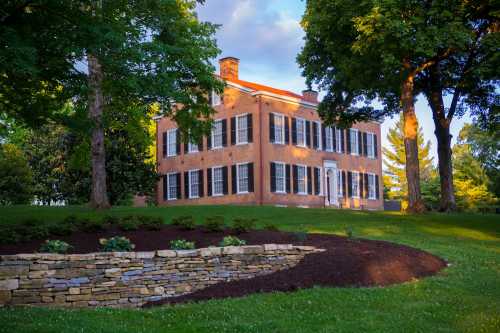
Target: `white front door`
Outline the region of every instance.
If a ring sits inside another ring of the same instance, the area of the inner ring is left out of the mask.
[[[335,161],[324,161],[324,182],[325,204],[327,206],[338,206],[339,204],[338,200],[337,183],[337,165]]]

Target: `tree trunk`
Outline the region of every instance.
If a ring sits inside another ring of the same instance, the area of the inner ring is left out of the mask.
[[[415,112],[414,105],[414,88],[413,75],[409,75],[402,84],[401,101],[403,111],[404,129],[404,138],[406,162],[406,175],[408,186],[408,212],[420,213],[426,210],[421,198],[420,185],[420,178],[418,152],[418,144],[417,140],[418,128],[418,123]]]
[[[110,207],[107,192],[105,160],[104,134],[103,123],[103,105],[102,82],[103,75],[101,66],[98,60],[94,55],[87,54],[88,61],[89,83],[90,90],[89,93],[89,118],[92,124],[91,147],[92,180],[90,206],[96,209],[106,209]]]

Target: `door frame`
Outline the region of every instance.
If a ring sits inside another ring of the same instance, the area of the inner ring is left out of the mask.
[[[338,193],[337,188],[337,162],[332,160],[324,160],[323,165],[324,183],[323,181],[324,186],[325,200],[325,206],[334,206],[339,207]],[[330,171],[332,174],[332,178],[329,183],[328,179],[328,174]],[[330,184],[330,188],[326,187]]]

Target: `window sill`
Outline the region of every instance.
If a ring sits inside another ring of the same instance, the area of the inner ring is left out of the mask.
[[[165,156],[168,158],[171,157],[175,157],[179,155],[176,154],[174,155],[169,155]]]
[[[197,196],[190,196],[189,199],[198,199],[201,197]]]
[[[167,198],[167,201],[175,201],[179,199],[176,198]]]
[[[245,145],[249,143],[247,142],[239,142],[235,143],[235,145]]]
[[[222,193],[220,194],[213,194],[210,196],[215,197],[220,197],[225,195]]]
[[[238,192],[235,194],[239,195],[243,195],[251,193],[247,191],[243,192]]]
[[[308,195],[308,193],[304,192],[299,192],[295,194],[299,195],[304,196]]]
[[[274,192],[270,192],[272,193],[280,195],[285,195],[288,193],[285,191],[276,191]]]
[[[225,147],[221,146],[219,147],[212,147],[208,150],[211,150],[209,151],[222,149]]]

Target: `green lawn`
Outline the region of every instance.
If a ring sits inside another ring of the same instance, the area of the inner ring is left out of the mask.
[[[452,265],[436,277],[386,288],[343,289],[339,288],[316,288],[290,293],[259,294],[244,298],[210,301],[204,303],[162,307],[149,310],[117,310],[109,309],[73,310],[30,308],[0,309],[0,332],[257,332],[500,332],[500,217],[495,215],[437,214],[410,216],[397,213],[340,211],[334,210],[263,207],[206,206],[200,207],[150,208],[114,208],[110,213],[118,215],[137,213],[163,216],[167,222],[172,217],[189,214],[194,216],[201,222],[204,216],[223,215],[228,219],[240,216],[257,217],[260,225],[270,221],[286,231],[306,228],[311,232],[343,234],[346,227],[351,226],[356,237],[387,240],[427,250],[448,260]],[[13,223],[29,216],[58,220],[69,214],[96,217],[96,213],[81,207],[54,208],[9,207],[0,209],[0,223]]]

